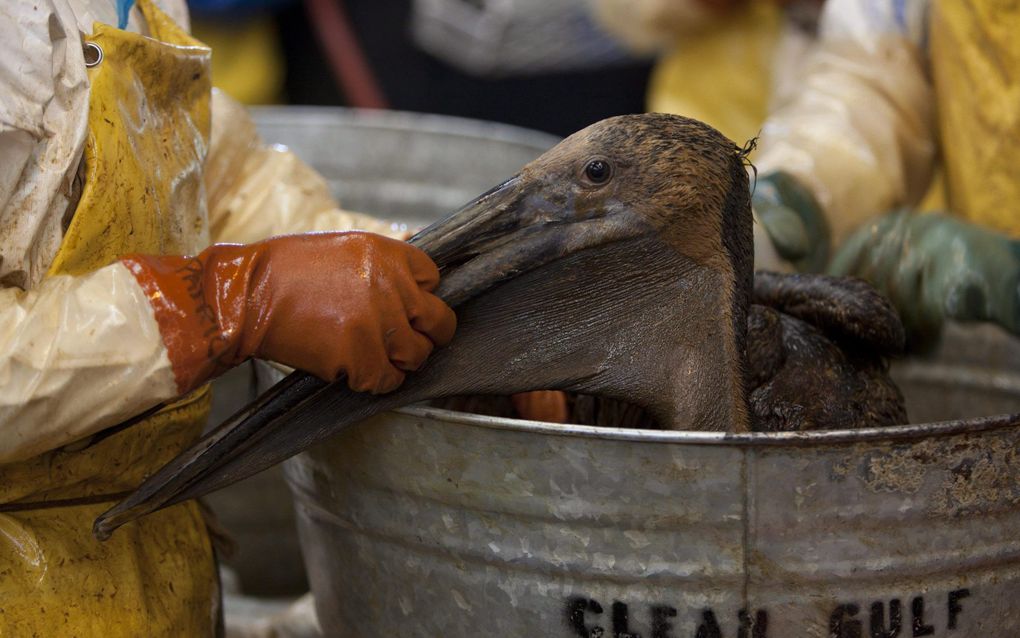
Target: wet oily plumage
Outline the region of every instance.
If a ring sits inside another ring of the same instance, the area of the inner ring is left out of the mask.
[[[759,272],[755,278],[752,308],[748,320],[747,355],[747,386],[753,429],[760,431],[794,431],[872,427],[906,423],[907,416],[902,395],[888,375],[887,357],[901,353],[904,346],[904,331],[897,315],[889,302],[865,282],[857,279],[806,275],[783,275]]]
[[[538,389],[558,389],[633,403],[664,428],[747,432],[753,423],[747,386],[747,361],[770,361],[774,382],[755,387],[766,404],[787,396],[784,372],[797,362],[797,347],[771,357],[747,356],[748,316],[753,287],[751,218],[748,182],[740,150],[718,132],[700,122],[676,116],[650,114],[606,119],[568,138],[510,179],[411,239],[437,262],[444,275],[437,293],[458,311],[459,334],[396,392],[378,397],[350,392],[342,379],[331,385],[297,372],[156,473],[137,492],[97,520],[96,532],[101,538],[128,520],[179,501],[196,497],[262,470],[371,415],[415,402],[465,395],[504,395]],[[781,345],[791,343],[787,335],[801,335],[782,320]],[[836,384],[847,381],[843,374],[831,377]],[[825,394],[798,399],[824,400]],[[788,405],[779,412],[793,414]]]

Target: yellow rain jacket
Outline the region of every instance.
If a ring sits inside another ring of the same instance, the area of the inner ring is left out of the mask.
[[[23,461],[0,466],[0,574],[4,574],[0,602],[0,633],[12,636],[93,636],[106,638],[148,636],[206,636],[214,633],[218,595],[212,548],[197,504],[186,502],[135,523],[105,543],[91,537],[91,522],[121,494],[131,489],[199,436],[210,407],[207,387],[135,426],[87,444],[83,450],[53,450]],[[139,2],[149,30],[149,37],[100,24],[84,40],[91,87],[82,194],[49,272],[50,276],[87,274],[130,252],[189,253],[200,249],[207,239],[202,172],[210,126],[209,50],[188,36],[146,0]]]
[[[647,105],[648,111],[680,114],[706,122],[740,145],[756,136],[767,114],[775,82],[789,70],[790,62],[784,54],[784,48],[799,48],[795,31],[784,26],[782,11],[773,0],[753,0],[745,6],[740,7],[695,32],[681,35],[655,67],[650,82]]]

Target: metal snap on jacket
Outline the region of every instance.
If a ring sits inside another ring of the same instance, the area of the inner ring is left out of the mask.
[[[86,68],[91,68],[99,65],[103,61],[104,55],[103,49],[97,43],[86,41],[83,46],[83,50]]]

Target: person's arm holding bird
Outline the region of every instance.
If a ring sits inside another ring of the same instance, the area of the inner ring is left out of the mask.
[[[449,341],[455,326],[454,313],[430,293],[438,281],[438,270],[423,253],[403,242],[369,233],[333,232],[259,240],[269,234],[310,230],[390,230],[384,222],[338,210],[321,178],[291,154],[266,147],[257,136],[236,145],[237,157],[261,156],[274,182],[258,171],[233,180],[238,167],[222,161],[215,138],[204,181],[210,191],[214,239],[256,243],[183,248],[180,255],[132,255],[86,273],[57,272],[51,266],[80,196],[75,175],[86,137],[89,90],[81,49],[60,44],[80,39],[75,13],[59,2],[51,6],[16,5],[4,9],[20,19],[3,21],[15,41],[34,43],[7,60],[21,72],[5,76],[8,90],[0,101],[0,150],[10,162],[0,167],[0,220],[7,231],[0,238],[0,425],[0,462],[13,462],[78,441],[160,403],[176,398],[250,356],[266,357],[331,379],[346,373],[350,386],[378,393],[392,389],[436,346]],[[252,201],[237,189],[260,180],[273,185]]]
[[[331,230],[365,230],[397,239],[405,239],[411,234],[405,227],[363,214],[344,210],[333,198],[324,179],[308,165],[286,148],[267,145],[256,130],[254,123],[244,107],[220,91],[214,91],[212,103],[212,134],[204,181],[208,197],[210,226],[214,242],[251,242],[282,233]],[[564,393],[553,391],[517,394],[512,399],[517,414],[523,418],[551,422],[565,422],[567,418],[567,402]]]
[[[18,460],[78,440],[156,404],[186,393],[251,356],[263,357],[309,371],[331,381],[343,372],[352,388],[374,392],[390,391],[402,382],[405,372],[418,368],[434,347],[449,342],[457,322],[451,310],[431,294],[440,274],[423,252],[403,242],[368,233],[340,232],[278,237],[248,245],[214,245],[194,257],[134,255],[88,274],[48,277],[31,290],[0,289],[0,372],[4,389],[0,403],[0,461]]]

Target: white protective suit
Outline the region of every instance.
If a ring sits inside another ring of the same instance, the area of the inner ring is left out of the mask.
[[[118,263],[83,276],[44,277],[55,256],[80,193],[79,167],[87,132],[89,86],[79,32],[90,33],[94,22],[117,24],[115,0],[3,0],[0,9],[0,229],[0,463],[21,460],[80,439],[178,394],[172,369],[149,302],[131,273]],[[391,235],[399,234],[394,226],[338,209],[323,179],[284,148],[265,146],[242,108],[217,92],[213,97],[212,137],[204,176],[208,205],[208,227],[196,229],[195,252],[211,241],[250,242],[281,233],[358,228]],[[177,24],[188,25],[185,0],[159,0],[158,4]],[[127,30],[147,33],[140,14],[133,8]]]

